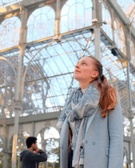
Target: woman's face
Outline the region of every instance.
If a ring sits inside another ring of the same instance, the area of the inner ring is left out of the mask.
[[[81,58],[77,64],[76,64],[74,72],[74,77],[77,81],[85,83],[85,82],[87,83],[91,83],[98,75],[99,74],[98,71],[97,71],[95,66],[94,61],[92,58],[88,57],[84,57],[82,58]]]

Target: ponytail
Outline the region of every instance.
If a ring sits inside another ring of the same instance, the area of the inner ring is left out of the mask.
[[[95,66],[95,70],[98,71],[99,75],[94,81],[96,82],[97,86],[101,93],[100,96],[99,104],[102,110],[101,113],[102,117],[105,118],[110,111],[114,109],[117,103],[117,98],[116,91],[114,87],[110,86],[106,78],[103,74],[103,67],[100,61],[95,58],[96,57],[88,56],[89,58],[93,59],[93,63]]]
[[[117,97],[115,88],[109,85],[107,80],[105,76],[104,75],[100,75],[102,76],[98,77],[97,82],[97,86],[101,92],[99,103],[100,106],[102,110],[101,113],[102,117],[105,118],[110,111],[114,109],[117,103]]]

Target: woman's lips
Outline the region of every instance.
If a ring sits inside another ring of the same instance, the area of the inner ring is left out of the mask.
[[[80,73],[80,71],[78,70],[73,71],[76,73]]]

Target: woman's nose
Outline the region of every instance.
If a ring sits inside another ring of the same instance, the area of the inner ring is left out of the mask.
[[[75,67],[78,68],[79,68],[79,64],[77,63]]]

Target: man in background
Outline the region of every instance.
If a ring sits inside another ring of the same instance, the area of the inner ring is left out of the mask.
[[[20,160],[22,163],[22,164],[21,168],[38,168],[38,164],[39,162],[43,162],[47,161],[47,157],[46,153],[42,150],[38,148],[37,143],[37,138],[35,137],[29,137],[26,139],[26,143],[27,149],[23,150],[20,155]]]

